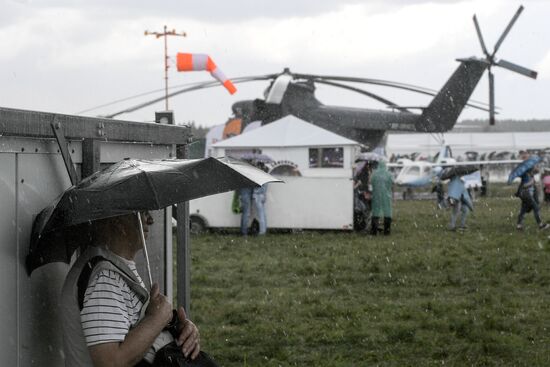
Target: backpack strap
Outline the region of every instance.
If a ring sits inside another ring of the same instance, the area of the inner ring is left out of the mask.
[[[101,255],[98,255],[93,257],[85,264],[77,282],[77,293],[79,310],[82,310],[86,290],[90,280],[96,277],[102,270],[110,270],[116,272],[122,277],[129,287],[140,299],[144,305],[144,309],[147,307],[149,299],[149,293],[141,284],[134,273],[129,269],[127,265],[117,259],[107,258]]]
[[[93,271],[96,265],[101,261],[106,260],[100,256],[96,256],[91,259],[85,264],[79,277],[77,281],[77,298],[79,309],[82,310],[83,308],[83,304],[86,290]]]

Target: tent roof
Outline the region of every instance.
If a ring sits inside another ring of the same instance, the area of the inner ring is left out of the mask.
[[[231,138],[216,143],[212,147],[221,148],[243,148],[266,147],[317,146],[334,146],[359,145],[355,141],[348,139],[302,120],[292,115],[288,115],[278,120],[253,130]]]

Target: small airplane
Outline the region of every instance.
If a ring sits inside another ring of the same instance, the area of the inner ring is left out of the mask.
[[[481,179],[479,171],[482,167],[492,165],[515,164],[522,162],[521,160],[506,160],[458,161],[452,157],[452,152],[450,146],[443,144],[434,162],[405,159],[400,159],[395,163],[390,163],[386,166],[398,169],[394,182],[398,185],[407,189],[404,194],[404,198],[412,197],[412,190],[416,188],[426,187],[440,180],[445,180],[445,171],[453,167],[460,168],[463,174],[458,174],[468,181],[471,186],[477,185],[481,186]]]

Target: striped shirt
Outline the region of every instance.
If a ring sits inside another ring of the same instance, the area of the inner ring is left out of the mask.
[[[122,342],[128,333],[139,321],[143,304],[135,292],[133,292],[120,274],[111,270],[103,269],[95,277],[90,279],[84,296],[83,307],[80,314],[82,327],[88,347],[103,343],[116,342]],[[144,288],[146,288],[136,268],[135,262],[119,257],[127,264]],[[151,348],[146,355],[147,360],[154,358],[154,352]]]

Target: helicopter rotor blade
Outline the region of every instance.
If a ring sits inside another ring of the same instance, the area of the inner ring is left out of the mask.
[[[483,52],[488,58],[489,56],[489,54],[486,48],[483,37],[481,32],[480,27],[478,23],[476,15],[474,13],[473,20],[478,38],[479,41]]]
[[[316,82],[320,80],[332,80],[348,82],[361,83],[383,86],[393,88],[406,90],[422,94],[433,96],[437,95],[440,91],[432,89],[410,84],[396,82],[385,80],[365,78],[318,75],[310,74],[298,74],[294,73],[295,78],[312,79]],[[487,111],[488,104],[480,101],[470,100],[467,105],[471,107]]]
[[[121,114],[133,112],[138,110],[149,106],[164,100],[166,97],[162,96],[133,106],[123,110],[110,114],[101,116],[107,118],[113,118]],[[217,81],[209,81],[207,82],[199,83],[195,85],[181,89],[177,91],[169,93],[168,97],[172,97],[181,94],[202,89],[216,87],[222,85]],[[237,84],[255,81],[268,80],[279,75],[280,74],[270,74],[270,75],[247,77],[243,77],[233,78],[232,80],[234,84]]]
[[[401,89],[431,96],[437,95],[440,91],[433,90],[428,88],[407,84],[389,81],[375,79],[371,79],[351,77],[327,76],[314,76],[313,80],[316,82],[334,80],[352,82],[378,85],[393,88]],[[488,104],[478,101],[472,100],[466,104],[468,106],[477,109],[481,110],[488,111]],[[302,77],[308,74],[296,74],[294,75]]]
[[[495,45],[494,50],[491,56],[491,60],[492,59],[500,47],[505,38],[516,21],[517,19],[520,15],[524,8],[522,4],[520,6],[514,15],[504,31]]]
[[[531,78],[536,79],[538,74],[536,71],[528,69],[519,65],[510,62],[502,59],[500,59],[496,64],[496,65],[520,74]]]
[[[320,80],[332,80],[348,82],[364,83],[369,84],[385,86],[398,88],[431,95],[436,94],[438,91],[431,89],[422,87],[409,84],[402,83],[384,80],[367,78],[334,76],[326,75],[298,74],[293,74],[296,78],[311,79],[315,81]]]
[[[320,80],[315,81],[321,84],[329,85],[349,90],[362,94],[374,99],[387,105],[387,106],[395,108],[401,111],[410,113],[411,112],[404,107],[401,107],[393,102],[371,92],[355,87],[344,84],[334,82],[330,81]]]

